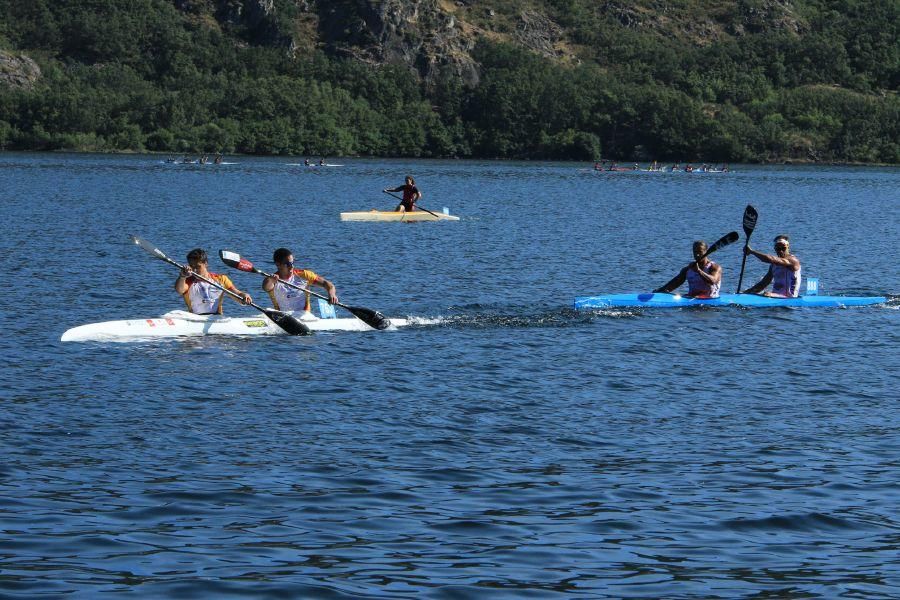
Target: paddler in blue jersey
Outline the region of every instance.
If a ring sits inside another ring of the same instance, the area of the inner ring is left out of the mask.
[[[194,276],[195,273],[200,276],[213,281],[242,297],[244,304],[252,302],[251,296],[235,287],[231,280],[226,275],[213,273],[208,270],[208,256],[206,251],[199,247],[190,251],[187,256],[188,265],[183,268],[174,285],[175,291],[181,294],[190,312],[203,315],[212,314],[223,314],[222,305],[225,293],[221,290]]]
[[[404,185],[394,188],[389,188],[382,191],[386,192],[402,192],[403,196],[401,201],[394,210],[401,211],[412,212],[415,208],[415,203],[423,196],[418,189],[412,176],[406,175]]]
[[[331,304],[338,303],[335,286],[329,281],[318,275],[313,270],[294,268],[294,256],[288,248],[277,248],[272,255],[278,271],[271,277],[265,277],[261,287],[269,294],[275,308],[282,311],[310,311],[310,296],[304,290],[310,285],[316,285],[326,290]],[[285,282],[293,284],[303,289],[283,284]]]
[[[763,262],[770,264],[769,270],[758,283],[747,289],[742,293],[755,294],[761,294],[766,296],[783,298],[792,297],[798,297],[801,285],[801,264],[798,258],[790,253],[790,242],[787,235],[781,234],[774,239],[775,255],[770,255],[754,250],[747,245],[744,250],[745,255],[753,255]],[[771,292],[763,292],[770,283],[773,287]]]
[[[693,243],[693,255],[695,260],[686,266],[671,280],[663,286],[653,291],[653,293],[670,293],[679,287],[686,281],[688,282],[688,292],[685,297],[704,298],[717,298],[721,287],[722,271],[721,266],[711,261],[708,257],[704,256],[708,248],[706,241],[698,240]]]

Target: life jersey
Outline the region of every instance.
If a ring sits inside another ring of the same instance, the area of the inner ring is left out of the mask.
[[[418,190],[416,186],[412,185],[403,185],[403,202],[411,204],[415,195],[417,194]]]
[[[274,306],[277,310],[290,311],[310,311],[311,307],[309,293],[305,291],[310,283],[314,283],[318,278],[317,273],[304,269],[293,269],[291,276],[285,281],[276,275],[277,280],[272,291],[268,292]],[[281,282],[286,281],[304,288],[302,291]]]
[[[414,198],[418,193],[417,186],[404,184],[403,186],[387,191],[402,191],[403,194],[401,204],[408,210],[412,210],[414,206]]]
[[[701,277],[697,272],[692,269],[688,269],[686,277],[689,287],[688,295],[693,296],[704,296],[716,299],[719,295],[721,280],[715,284],[711,284]],[[717,264],[709,260],[705,267],[701,267],[704,272],[708,274]]]
[[[223,291],[191,275],[185,281],[188,287],[183,297],[189,311],[196,314],[222,314],[222,302],[225,295]],[[232,290],[236,289],[233,283],[226,275],[209,273],[209,279],[218,283],[227,289]]]
[[[800,266],[795,272],[792,268],[773,264],[770,267],[770,272],[772,276],[772,287],[773,293],[786,297],[798,297],[801,286],[801,270]]]

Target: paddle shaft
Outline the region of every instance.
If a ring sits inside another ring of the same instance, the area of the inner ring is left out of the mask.
[[[749,240],[754,230],[758,214],[754,208],[749,204],[745,210],[743,221],[743,226],[745,233],[745,249],[749,247]],[[742,260],[742,264],[739,278],[739,282],[736,291],[737,295],[741,293],[742,282],[747,258],[747,254],[745,253]]]
[[[742,282],[747,258],[745,253],[742,260],[742,264],[739,278],[739,282],[736,291],[737,295],[741,293]],[[748,235],[745,244],[745,249],[749,244],[749,237]]]
[[[440,215],[437,214],[421,206],[413,204],[415,205],[413,206],[418,206],[418,208],[433,215],[434,216],[440,218]],[[396,198],[402,202],[404,200],[400,197],[394,194],[385,190],[383,190],[383,192],[395,198]]]

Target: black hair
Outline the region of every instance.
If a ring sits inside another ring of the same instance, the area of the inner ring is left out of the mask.
[[[195,248],[190,251],[187,255],[187,259],[188,263],[196,262],[201,263],[208,263],[208,257],[207,253],[204,249],[200,248]]]
[[[275,250],[273,254],[273,261],[277,264],[281,264],[285,262],[287,257],[293,254],[289,249],[281,247]]]

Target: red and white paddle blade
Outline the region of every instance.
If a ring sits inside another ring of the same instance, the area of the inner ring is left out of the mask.
[[[253,272],[254,268],[253,264],[249,261],[241,257],[238,253],[226,250],[220,250],[219,254],[222,261],[227,265],[242,271]]]

